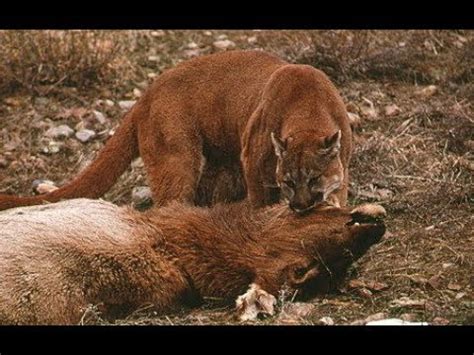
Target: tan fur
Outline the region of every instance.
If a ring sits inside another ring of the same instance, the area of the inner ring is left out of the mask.
[[[351,211],[351,215],[357,213],[375,218],[381,218],[386,216],[386,210],[380,205],[379,205],[368,203],[357,206]]]
[[[123,122],[92,164],[71,182],[50,193],[34,197],[0,196],[0,210],[18,206],[39,204],[45,201],[55,202],[64,199],[81,197],[98,198],[106,192],[129,165],[132,159],[140,155],[143,159],[155,204],[161,206],[175,200],[206,205],[218,201],[233,201],[248,196],[253,206],[262,206],[279,200],[275,170],[277,161],[270,137],[272,132],[283,140],[293,137],[288,149],[296,158],[305,152],[317,155],[322,141],[341,130],[340,151],[331,159],[297,160],[298,169],[317,169],[324,171],[332,169],[331,163],[344,171],[343,180],[335,193],[341,205],[346,205],[348,180],[348,167],[351,150],[351,131],[345,107],[336,89],[324,73],[310,66],[290,64],[272,55],[259,51],[229,51],[189,60],[160,75],[125,117]],[[230,189],[219,184],[221,174],[236,183],[236,188]]]
[[[357,223],[348,210],[331,207],[320,209],[304,216],[297,216],[281,204],[256,211],[245,204],[219,205],[210,209],[187,206],[175,203],[165,208],[151,210],[141,214],[128,208],[120,208],[104,201],[77,199],[48,205],[13,209],[0,214],[0,324],[77,324],[89,304],[100,305],[105,318],[115,317],[118,312],[130,312],[144,304],[153,304],[159,312],[164,312],[181,305],[194,305],[203,297],[219,297],[231,302],[247,291],[252,282],[258,287],[240,299],[250,305],[258,301],[266,312],[272,313],[272,299],[284,284],[291,290],[298,290],[298,295],[308,295],[327,290],[329,284],[342,275],[351,262],[359,257],[383,235],[385,226],[380,222]]]

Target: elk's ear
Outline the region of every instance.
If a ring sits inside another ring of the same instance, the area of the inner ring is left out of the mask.
[[[341,145],[340,143],[342,134],[340,129],[335,134],[325,137],[324,142],[324,150],[329,153],[330,152],[338,152],[340,149]]]
[[[286,140],[283,140],[275,135],[274,132],[271,132],[271,140],[275,150],[275,154],[280,158],[282,158],[286,152]]]
[[[313,278],[317,276],[319,272],[317,268],[314,264],[309,265],[303,262],[295,262],[288,267],[288,278],[290,282],[294,285],[300,285]]]

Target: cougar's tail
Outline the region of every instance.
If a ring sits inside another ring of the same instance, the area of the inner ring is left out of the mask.
[[[23,206],[36,205],[45,202],[56,202],[63,199],[81,198],[98,198],[108,191],[130,164],[132,160],[138,156],[138,149],[137,130],[134,118],[139,110],[137,107],[133,107],[125,116],[124,120],[115,133],[108,141],[99,153],[97,158],[81,173],[72,181],[52,192],[42,195],[21,197],[17,196],[0,194],[0,210]]]

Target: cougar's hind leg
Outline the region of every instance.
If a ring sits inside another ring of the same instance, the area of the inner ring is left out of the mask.
[[[147,174],[147,179],[153,195],[153,201],[156,206],[163,206],[174,200],[190,203],[194,203],[194,199],[202,170],[205,163],[205,160],[202,154],[202,145],[197,137],[190,134],[184,134],[181,132],[175,137],[168,137],[165,139],[160,132],[157,134],[146,125],[139,128],[139,146],[140,152]]]

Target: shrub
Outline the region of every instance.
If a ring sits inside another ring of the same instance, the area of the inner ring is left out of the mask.
[[[115,77],[120,70],[122,76],[123,71],[130,67],[126,55],[124,55],[126,39],[131,34],[127,31],[118,31],[40,30],[16,31],[4,30],[0,32],[0,50],[2,54],[0,58],[0,94],[20,88],[29,90],[37,94],[45,94],[58,85],[81,87],[86,87],[97,83],[109,81]]]

